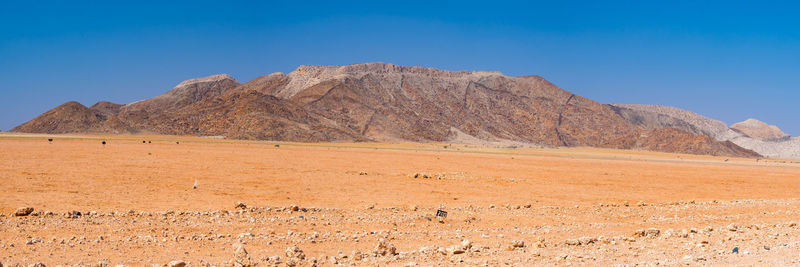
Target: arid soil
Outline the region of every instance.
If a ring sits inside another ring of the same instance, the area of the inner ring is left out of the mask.
[[[178,260],[193,266],[350,265],[491,265],[556,265],[577,264],[600,265],[628,264],[663,265],[779,265],[800,264],[800,163],[790,160],[733,158],[587,148],[489,147],[444,144],[282,143],[221,140],[195,137],[148,136],[56,136],[51,144],[45,136],[0,135],[0,262],[4,266],[28,265],[39,262],[48,265],[180,265]],[[21,206],[35,209],[25,217],[13,215]],[[443,220],[435,216],[438,208],[449,213]]]

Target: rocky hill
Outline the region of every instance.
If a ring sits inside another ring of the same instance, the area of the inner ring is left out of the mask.
[[[749,137],[757,139],[764,141],[783,141],[791,139],[790,135],[786,134],[782,131],[775,125],[768,125],[768,124],[752,118],[745,121],[733,124],[730,128]]]
[[[613,108],[623,117],[633,124],[639,125],[647,129],[676,128],[689,132],[702,133],[719,141],[729,141],[741,147],[751,150],[768,157],[800,159],[800,139],[792,139],[775,127],[774,128],[755,120],[749,120],[745,123],[734,124],[739,129],[728,128],[725,123],[685,110],[673,107],[653,105],[625,104],[608,105]],[[748,132],[759,138],[747,135]]]
[[[648,149],[657,151],[754,157],[757,153],[699,135],[702,131],[689,129],[686,123],[671,121],[679,130],[664,131],[638,123],[631,123],[615,109],[561,89],[539,76],[510,77],[497,72],[448,71],[430,68],[401,66],[383,63],[367,63],[343,66],[301,66],[291,73],[275,73],[241,84],[228,75],[218,75],[185,81],[161,96],[117,107],[104,104],[91,111],[76,111],[73,116],[90,118],[77,125],[55,131],[42,121],[58,121],[60,117],[46,116],[49,112],[14,130],[26,132],[73,132],[96,131],[224,136],[228,138],[317,142],[322,141],[444,142],[463,139],[518,142],[552,146],[585,146],[630,149]]]

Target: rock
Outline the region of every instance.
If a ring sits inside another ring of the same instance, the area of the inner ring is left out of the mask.
[[[41,263],[42,262],[38,262],[33,264],[28,265],[28,267],[45,267],[45,264]]]
[[[241,244],[235,244],[234,247],[233,262],[235,267],[253,267],[258,263],[256,263],[252,260],[244,246]]]
[[[394,245],[390,243],[388,243],[385,239],[381,238],[372,253],[376,256],[380,256],[395,255],[396,253],[396,249]]]
[[[455,245],[450,248],[448,248],[448,250],[449,254],[456,255],[465,253],[466,251],[462,246],[458,245]]]
[[[581,242],[577,239],[566,239],[564,243],[565,245],[576,246],[581,244]]]
[[[579,241],[581,245],[587,245],[595,243],[599,240],[598,239],[594,237],[582,237],[577,240]]]
[[[734,232],[738,230],[738,226],[736,224],[732,223],[730,224],[725,228],[729,231]]]
[[[180,260],[175,260],[170,262],[166,265],[169,267],[185,267],[186,265],[186,263],[184,261]]]
[[[301,260],[305,259],[305,255],[303,251],[297,246],[296,245],[286,249],[287,262],[288,264],[288,260],[293,259],[297,259]]]
[[[355,261],[360,261],[363,257],[362,253],[360,251],[356,250],[354,250],[353,252],[352,250],[351,258]]]
[[[654,238],[659,236],[661,231],[655,228],[650,228],[646,230],[645,231],[645,236],[647,237]]]
[[[524,241],[520,240],[515,240],[511,242],[511,247],[516,248],[521,248],[525,246]]]
[[[246,209],[247,207],[247,205],[243,202],[236,202],[235,207],[235,208],[240,209]]]
[[[732,253],[738,253],[739,252],[739,248],[738,247],[734,247],[732,251]]]
[[[276,255],[277,256],[271,256],[267,258],[267,261],[275,265],[277,265],[281,263],[281,257]]]
[[[14,216],[26,216],[30,214],[34,211],[34,208],[30,207],[20,207],[14,212]]]
[[[469,250],[468,249],[472,248],[472,242],[468,240],[462,240],[461,245],[460,243],[461,247],[465,250]]]
[[[635,231],[632,235],[634,237],[645,237],[646,235],[646,231],[644,230],[639,230]]]

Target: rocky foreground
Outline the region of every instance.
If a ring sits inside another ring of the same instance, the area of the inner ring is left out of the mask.
[[[172,210],[156,212],[136,211],[38,211],[20,208],[13,214],[0,216],[2,266],[107,266],[111,265],[196,266],[290,266],[381,265],[403,266],[432,265],[568,265],[572,264],[613,265],[737,264],[780,265],[800,263],[800,201],[792,199],[661,203],[600,203],[590,206],[542,206],[535,203],[456,207],[377,207],[370,205],[360,209],[334,209],[296,206],[274,207],[251,207],[238,202],[228,210],[200,211],[184,211]],[[438,209],[449,211],[447,218],[434,217]]]

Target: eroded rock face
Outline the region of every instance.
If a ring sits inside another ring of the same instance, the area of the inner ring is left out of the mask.
[[[777,126],[768,124],[755,119],[747,119],[745,121],[733,124],[730,128],[736,131],[746,135],[753,138],[765,141],[779,141],[788,140],[792,138],[780,130]]]

